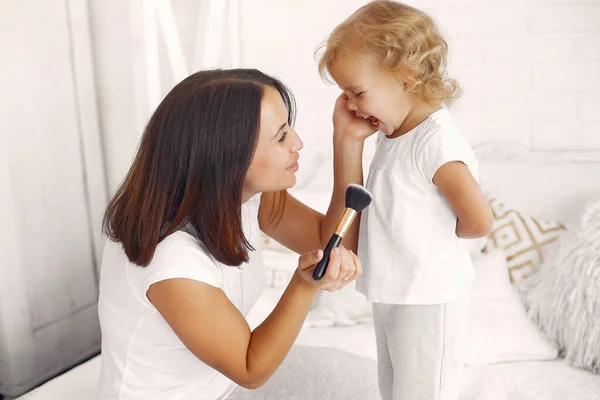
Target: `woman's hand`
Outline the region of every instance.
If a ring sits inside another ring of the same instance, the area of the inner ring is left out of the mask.
[[[312,277],[313,272],[317,263],[323,258],[323,250],[318,250],[303,254],[299,259],[299,265],[296,272],[302,282],[314,288],[332,291],[338,290],[342,288],[362,274],[362,265],[357,255],[342,246],[332,249],[327,270],[323,278],[317,282]]]
[[[339,138],[347,138],[356,141],[361,142],[363,141],[377,131],[377,130],[369,120],[359,117],[352,111],[348,109],[348,96],[343,92],[338,98],[335,104],[333,115],[334,135]]]

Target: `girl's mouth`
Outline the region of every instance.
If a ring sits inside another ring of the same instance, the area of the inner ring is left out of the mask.
[[[372,116],[368,116],[363,118],[370,120],[372,124],[376,126],[377,125],[379,124],[379,120],[376,118]]]

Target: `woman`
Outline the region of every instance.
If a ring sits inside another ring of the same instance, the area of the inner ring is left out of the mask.
[[[310,276],[344,206],[344,192],[348,183],[361,183],[360,157],[363,137],[372,131],[369,123],[347,114],[336,122],[346,133],[334,133],[337,175],[329,212],[324,217],[284,192],[295,184],[301,140],[292,128],[295,108],[292,95],[282,83],[256,70],[216,70],[199,72],[183,80],[165,98],[150,119],[131,169],[107,209],[104,221],[105,231],[109,238],[104,251],[101,272],[99,308],[102,337],[101,399],[224,399],[238,385],[248,388],[257,388],[267,381],[283,360],[296,338],[318,289],[337,290],[361,274],[361,263],[352,251],[342,248],[332,253],[326,278],[317,282]],[[264,279],[260,263],[260,230],[300,254],[297,271],[275,309],[265,321],[252,332],[244,317],[260,296]],[[356,250],[356,229],[345,240],[348,246]]]

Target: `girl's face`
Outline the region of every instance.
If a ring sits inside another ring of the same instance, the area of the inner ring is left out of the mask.
[[[401,78],[386,71],[374,57],[364,54],[345,52],[340,52],[333,60],[329,68],[329,72],[335,81],[348,97],[348,109],[354,112],[357,116],[370,119],[376,125],[378,129],[388,136],[393,134],[402,124],[407,117],[414,109],[418,101],[418,97],[412,93],[408,93]]]
[[[303,144],[296,132],[288,125],[288,110],[279,92],[274,87],[266,87],[261,104],[260,124],[256,148],[250,165],[245,178],[244,185],[243,202],[258,193],[279,191],[293,187],[296,182],[295,174],[298,169],[299,150],[303,149]]]

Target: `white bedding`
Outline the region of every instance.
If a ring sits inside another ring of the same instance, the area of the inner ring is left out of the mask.
[[[600,376],[568,366],[564,361],[559,359],[551,361],[527,362],[516,362],[470,367],[466,368],[462,394],[460,400],[600,400]],[[303,328],[296,341],[296,345],[334,348],[371,359],[376,361],[376,347],[374,329],[371,324],[361,324],[348,327]],[[279,294],[277,290],[267,290],[249,317],[255,323],[268,315],[275,304],[275,300]]]
[[[467,368],[461,400],[600,400],[600,377],[584,371],[573,369],[560,360],[555,361],[507,363]],[[100,363],[100,357],[96,357],[60,376],[18,399],[21,400],[94,400],[98,398],[96,392]],[[330,347],[375,359],[374,339],[371,325],[358,325],[353,327],[319,328],[311,328],[302,331],[297,343],[303,345]]]
[[[466,368],[465,378],[461,400],[600,400],[600,376],[584,371],[571,368],[561,360],[554,361],[506,363]],[[98,400],[97,389],[100,366],[99,357],[95,358],[71,370],[23,396],[18,400]],[[299,345],[332,348],[376,360],[376,350],[373,326],[369,324],[361,324],[349,327],[303,328],[296,342]],[[267,291],[259,301],[249,316],[251,325],[256,325],[272,310],[277,292]],[[267,399],[271,400],[286,400],[284,399]]]
[[[472,367],[466,367],[462,394],[460,400],[600,400],[600,377],[589,372],[575,369],[567,365],[564,361],[559,359],[551,361],[527,362],[515,362]],[[319,328],[304,329],[297,340],[296,344],[335,348],[376,360],[376,350],[373,326],[364,324],[351,327]]]
[[[554,360],[552,361],[503,363],[477,367],[466,368],[466,373],[461,400],[592,400],[600,400],[600,377],[589,372],[575,369],[569,366],[563,360]]]

